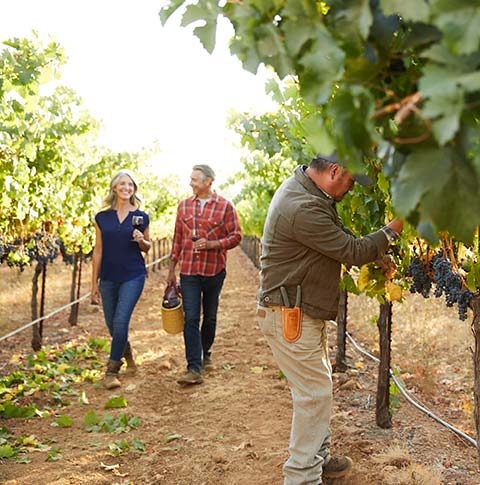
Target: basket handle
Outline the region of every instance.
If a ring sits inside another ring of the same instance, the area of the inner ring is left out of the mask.
[[[169,300],[177,298],[181,298],[181,293],[180,288],[177,282],[173,282],[175,283],[168,283],[165,289],[163,300]]]

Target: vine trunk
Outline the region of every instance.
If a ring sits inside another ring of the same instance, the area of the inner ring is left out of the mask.
[[[335,370],[338,372],[344,372],[347,370],[346,355],[346,342],[347,320],[348,296],[347,290],[341,290],[340,295],[338,308],[337,325],[337,344]]]
[[[479,462],[480,464],[480,384],[480,295],[475,295],[471,300],[470,305],[473,311],[472,331],[474,335],[475,340],[473,356],[474,374],[474,413],[475,425],[477,440],[477,451]]]
[[[392,302],[385,302],[380,305],[379,317],[377,321],[377,325],[379,330],[379,338],[380,356],[379,371],[377,385],[376,410],[376,422],[379,427],[384,428],[391,428],[392,422],[390,407],[390,371],[391,349],[391,335],[392,313]]]

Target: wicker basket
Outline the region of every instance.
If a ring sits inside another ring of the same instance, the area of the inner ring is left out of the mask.
[[[163,327],[166,332],[170,334],[177,334],[183,332],[184,326],[184,315],[182,303],[181,301],[180,304],[173,308],[165,308],[162,303],[161,311],[162,317]]]

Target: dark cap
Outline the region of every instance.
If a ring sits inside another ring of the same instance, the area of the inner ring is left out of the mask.
[[[313,160],[324,160],[333,164],[338,164],[341,166],[346,167],[346,164],[338,160],[336,152],[334,152],[329,155],[317,154]],[[354,173],[353,176],[356,182],[363,186],[368,186],[373,184],[372,179],[366,174],[358,173]]]

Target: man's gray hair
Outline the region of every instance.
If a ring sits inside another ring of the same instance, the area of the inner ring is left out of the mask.
[[[193,166],[192,170],[197,170],[203,173],[203,179],[210,178],[213,182],[215,179],[215,173],[211,167],[205,164],[198,164]]]

